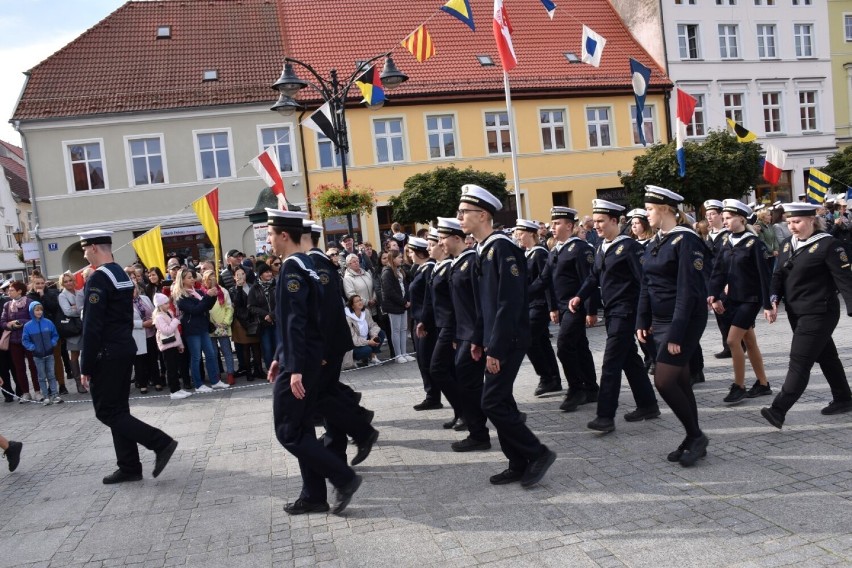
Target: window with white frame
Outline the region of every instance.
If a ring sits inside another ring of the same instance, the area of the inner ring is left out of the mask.
[[[683,1],[685,0],[674,0],[675,5],[681,5],[685,3],[689,5],[695,5],[697,0],[686,0],[686,2]]]
[[[260,134],[262,146],[261,150],[266,151],[270,146],[275,147],[275,151],[277,155],[281,172],[292,172],[294,168],[293,165],[293,150],[292,131],[290,126],[278,126],[260,129]]]
[[[485,125],[488,154],[503,154],[511,152],[511,145],[510,130],[507,112],[485,112]]]
[[[9,250],[17,248],[17,243],[14,237],[14,227],[10,225],[5,225],[6,241],[6,249]]]
[[[429,148],[429,157],[433,159],[454,157],[456,156],[454,122],[454,115],[431,115],[426,117],[427,132],[427,136]]]
[[[684,60],[693,59],[700,59],[699,34],[699,26],[696,24],[679,24],[677,28],[678,32],[678,40],[680,59]]]
[[[742,124],[744,123],[744,95],[741,93],[725,93],[723,96],[724,111],[726,118],[730,119],[737,123]]]
[[[696,95],[692,95],[696,100],[696,104],[692,119],[692,121],[687,126],[687,137],[702,137],[706,135],[705,114],[705,94],[698,94]]]
[[[738,50],[738,26],[733,24],[719,24],[718,28],[720,52],[720,57],[723,59],[734,59],[739,57]]]
[[[651,144],[655,143],[654,118],[654,105],[646,105],[643,109],[642,118],[643,116],[643,122],[642,126],[646,143]],[[631,114],[633,137],[633,143],[636,144],[642,144],[641,143],[636,122],[636,115],[637,109],[636,105],[631,105],[630,110]]]
[[[773,59],[777,57],[776,46],[776,26],[773,24],[757,24],[757,31],[758,55],[760,59]]]
[[[340,152],[336,149],[332,140],[328,138],[325,134],[317,133],[317,138],[319,161],[320,168],[324,169],[337,168],[341,166]],[[347,152],[345,157],[346,164],[349,165],[349,153]]]
[[[590,148],[611,146],[611,134],[610,111],[609,107],[591,107],[586,109],[586,114],[588,138],[588,143]]]
[[[817,95],[816,91],[801,91],[797,94],[799,95],[800,119],[802,132],[814,132],[818,130],[817,111]]]
[[[812,2],[812,0],[792,0],[792,5],[795,6],[810,6]]]
[[[565,111],[560,109],[558,110],[540,110],[539,114],[542,139],[542,146],[545,151],[554,150],[561,150],[566,148],[565,124]]]
[[[66,157],[69,161],[72,178],[72,183],[75,191],[86,191],[106,188],[103,154],[101,142],[74,143],[66,144]]]
[[[401,118],[394,118],[390,119],[385,119],[375,120],[373,124],[376,149],[377,163],[385,163],[400,162],[404,161],[404,149],[403,126]]]
[[[33,230],[33,215],[31,211],[28,211],[26,214],[27,229],[30,234]]]
[[[196,133],[196,138],[201,179],[216,179],[233,177],[231,161],[230,137],[227,131],[216,132]]]
[[[852,15],[844,15],[844,19],[845,41],[848,42],[852,42]]]
[[[813,24],[794,24],[794,34],[795,52],[796,56],[801,58],[814,56],[813,47]]]
[[[782,125],[781,92],[764,92],[762,95],[762,101],[764,121],[764,129],[767,134],[782,133]]]
[[[716,0],[716,4],[719,5],[728,5],[733,6],[737,4],[737,0]]]
[[[142,186],[165,183],[165,171],[161,136],[129,139],[127,143],[132,173],[132,186]]]
[[[770,6],[774,6],[775,4],[775,0],[754,0],[754,5],[757,6],[764,6],[762,5]]]

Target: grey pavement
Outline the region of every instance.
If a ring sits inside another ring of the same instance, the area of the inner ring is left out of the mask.
[[[374,424],[382,434],[369,459],[357,468],[365,482],[344,515],[287,516],[281,508],[298,496],[300,481],[296,462],[273,437],[270,385],[262,384],[173,402],[163,397],[132,401],[133,413],[176,437],[181,444],[162,476],[152,480],[153,454],[144,453],[145,481],[115,486],[102,486],[101,478],[115,469],[110,434],[95,418],[88,402],[49,406],[0,404],[0,433],[25,443],[20,468],[11,475],[0,460],[0,566],[66,567],[257,566],[626,566],[805,566],[850,565],[852,555],[852,414],[825,417],[818,412],[832,397],[818,368],[806,393],[790,414],[782,432],[771,427],[758,415],[768,396],[728,408],[721,402],[731,382],[730,362],[713,359],[721,344],[712,318],[704,337],[707,382],[696,388],[701,424],[711,440],[707,458],[688,470],[664,458],[683,438],[682,428],[663,402],[660,420],[627,424],[620,415],[634,407],[629,392],[623,389],[616,432],[603,436],[584,428],[595,412],[591,404],[570,415],[557,410],[561,397],[533,398],[536,380],[529,362],[524,363],[514,391],[531,427],[559,456],[540,486],[526,490],[516,484],[494,488],[486,480],[507,465],[495,441],[490,452],[456,454],[448,446],[463,435],[440,428],[450,411],[414,412],[411,406],[423,398],[416,364],[392,364],[345,374],[344,379],[364,394],[364,404],[377,412]],[[775,325],[758,322],[758,333],[773,390],[779,389],[785,372],[791,332],[783,313]],[[845,362],[852,362],[852,320],[844,316],[834,336]],[[597,362],[601,361],[604,333],[600,326],[589,331]]]

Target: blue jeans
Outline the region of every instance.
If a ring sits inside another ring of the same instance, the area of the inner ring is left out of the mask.
[[[234,358],[231,345],[231,338],[227,335],[222,337],[216,337],[211,339],[217,343],[225,361],[225,369],[228,374],[234,374]]]
[[[205,363],[207,374],[211,384],[215,384],[219,382],[218,356],[215,348],[209,335],[205,333],[200,335],[184,335],[183,339],[189,351],[190,357],[190,373],[194,388],[200,388],[203,383],[200,374],[200,363],[202,351],[204,353]]]
[[[258,335],[260,339],[262,356],[267,371],[270,367],[277,348],[276,335],[276,330],[275,326],[261,326],[258,331]]]
[[[43,396],[48,397],[54,397],[58,395],[58,387],[55,375],[54,358],[52,354],[45,357],[33,357],[34,362],[38,373],[38,379]],[[48,391],[48,382],[50,387]]]
[[[368,346],[358,346],[353,349],[353,359],[356,361],[370,359],[372,355],[377,354],[380,352],[381,347],[385,340],[385,333],[380,330],[376,337],[378,341],[378,345],[374,347]]]

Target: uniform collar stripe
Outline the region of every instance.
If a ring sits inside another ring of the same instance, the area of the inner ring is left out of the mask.
[[[120,276],[121,274],[125,280],[119,281],[116,274],[106,265],[101,265],[97,270],[107,275],[116,289],[123,289],[132,288],[135,286],[127,274],[122,270],[119,271]]]

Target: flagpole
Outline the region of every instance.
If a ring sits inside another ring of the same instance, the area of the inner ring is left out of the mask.
[[[520,219],[524,217],[521,206],[521,198],[519,177],[517,155],[517,137],[513,112],[508,72],[503,71],[504,81],[504,88],[509,125],[510,143],[511,157],[513,172],[513,178],[517,215]]]

